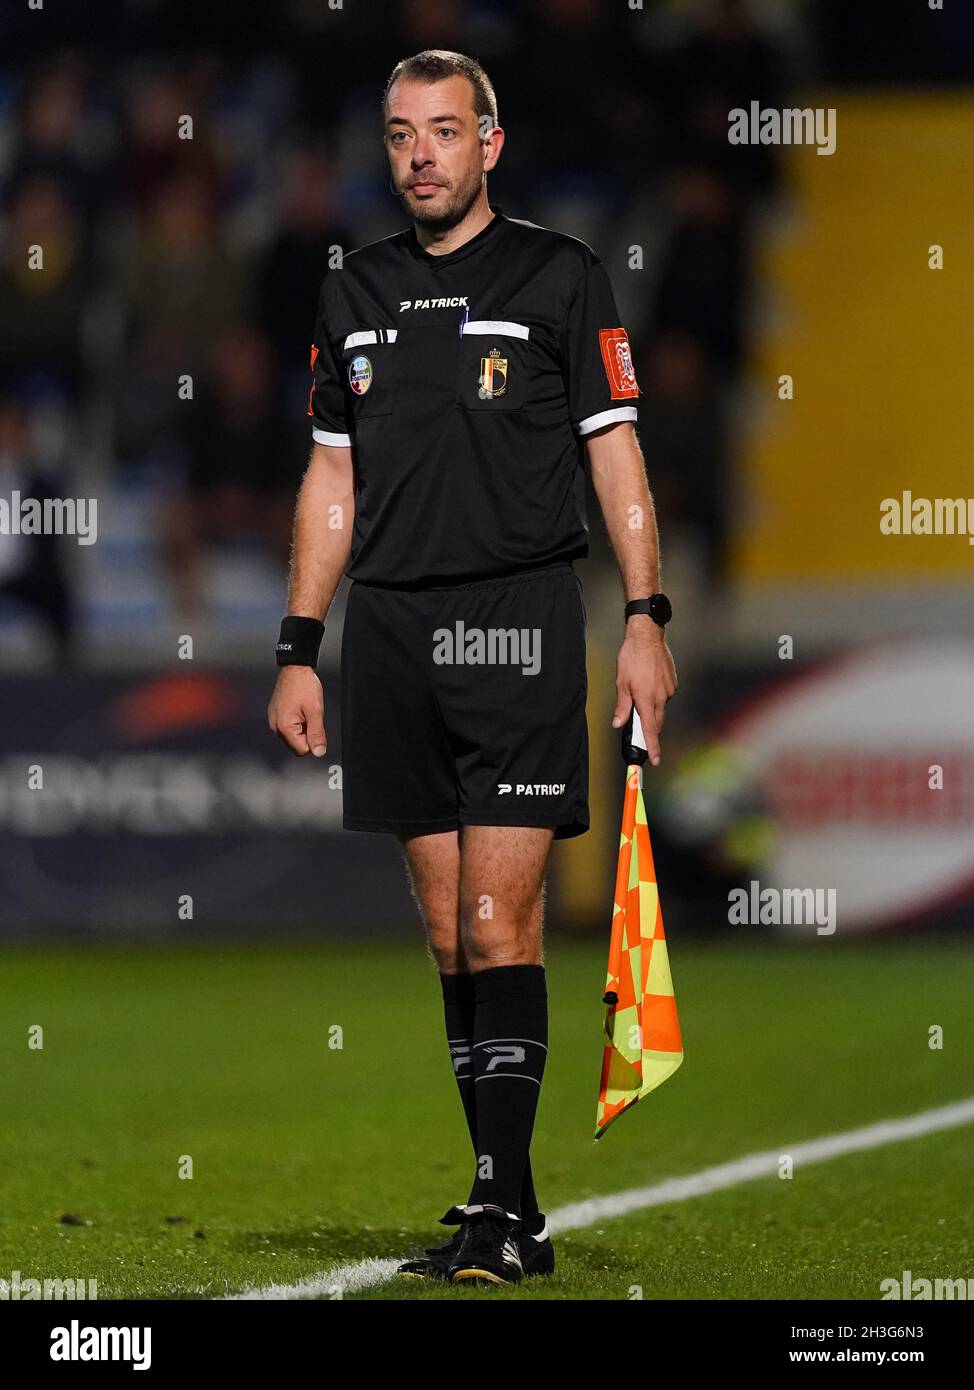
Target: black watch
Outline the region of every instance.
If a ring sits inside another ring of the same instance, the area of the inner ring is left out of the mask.
[[[648,615],[659,627],[664,628],[672,617],[672,606],[667,596],[663,593],[656,593],[645,599],[637,599],[627,602],[625,606],[625,617],[627,621],[632,616],[639,614]]]

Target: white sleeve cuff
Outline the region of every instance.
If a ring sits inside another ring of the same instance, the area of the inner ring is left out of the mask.
[[[312,432],[314,441],[319,444],[334,447],[352,446],[352,441],[350,435],[343,433],[332,433],[313,426]]]
[[[638,412],[636,407],[627,406],[607,410],[588,417],[577,424],[576,428],[580,436],[584,436],[608,425],[624,421],[636,421]]]

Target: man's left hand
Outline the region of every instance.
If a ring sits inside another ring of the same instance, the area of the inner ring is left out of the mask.
[[[677,691],[678,683],[674,662],[666,642],[664,630],[656,625],[648,615],[640,615],[629,620],[626,637],[618,653],[616,682],[617,702],[612,722],[613,728],[622,728],[629,718],[634,703],[642,726],[649,758],[653,766],[658,766],[660,759],[660,735],[663,725],[667,700]]]

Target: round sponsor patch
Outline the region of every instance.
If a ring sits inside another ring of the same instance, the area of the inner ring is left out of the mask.
[[[364,395],[370,388],[373,378],[372,364],[367,356],[359,355],[352,360],[349,366],[348,376],[351,389],[358,395]]]

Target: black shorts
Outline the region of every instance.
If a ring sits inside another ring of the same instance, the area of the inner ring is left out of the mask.
[[[578,835],[588,829],[588,749],[586,719],[585,615],[579,579],[567,562],[501,579],[407,591],[355,583],[349,592],[342,643],[342,759],[345,828],[410,835],[448,831],[465,824],[555,827],[556,839]]]

